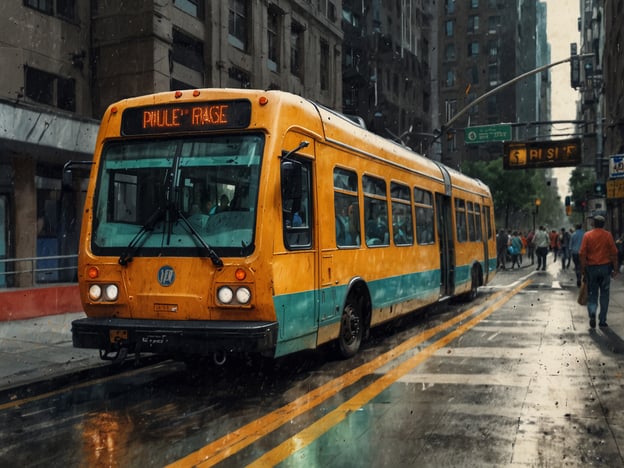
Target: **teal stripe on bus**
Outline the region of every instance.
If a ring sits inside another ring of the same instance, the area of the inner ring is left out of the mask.
[[[312,290],[274,297],[274,305],[279,326],[278,342],[276,356],[305,349],[313,349],[316,345],[318,327],[333,324],[340,320],[343,302],[347,292],[347,285],[340,285],[324,288],[316,293]],[[433,270],[425,272],[413,273],[367,282],[374,310],[410,300],[435,296],[439,293],[440,285],[440,270]],[[319,298],[319,319],[315,315],[315,307],[317,294]]]

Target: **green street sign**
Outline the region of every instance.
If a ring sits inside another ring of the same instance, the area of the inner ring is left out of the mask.
[[[511,124],[497,124],[493,125],[467,127],[464,132],[466,144],[473,144],[503,141],[510,141],[512,136],[511,128]]]

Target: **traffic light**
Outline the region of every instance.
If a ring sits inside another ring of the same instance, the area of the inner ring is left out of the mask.
[[[606,196],[606,184],[604,183],[595,183],[594,186],[594,194],[596,197],[603,198]]]
[[[580,87],[580,59],[577,53],[577,43],[570,43],[570,79],[571,87],[576,89]]]

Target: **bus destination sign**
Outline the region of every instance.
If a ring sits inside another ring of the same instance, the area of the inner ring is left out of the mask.
[[[167,133],[192,132],[221,129],[240,129],[245,128],[249,125],[251,117],[251,104],[249,100],[214,101],[195,103],[166,104],[125,109],[122,118],[122,134],[128,136]]]
[[[508,142],[504,144],[504,154],[503,161],[504,169],[523,169],[534,168],[567,167],[576,166],[582,162],[581,143],[579,138],[561,140],[521,142]]]

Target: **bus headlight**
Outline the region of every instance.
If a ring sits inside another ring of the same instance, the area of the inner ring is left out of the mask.
[[[220,302],[224,304],[230,304],[232,301],[234,296],[233,292],[231,288],[227,286],[222,286],[217,292],[217,297]]]
[[[110,301],[116,301],[118,298],[119,293],[119,289],[117,285],[113,284],[111,284],[105,287],[105,300]]]
[[[102,294],[102,289],[98,284],[94,284],[89,287],[88,295],[89,293],[89,298],[93,301],[97,301],[101,298]]]
[[[246,287],[241,287],[236,290],[236,298],[237,302],[244,305],[248,303],[250,303],[249,302],[251,298],[251,291]]]
[[[119,288],[117,284],[93,284],[89,286],[88,293],[89,299],[94,302],[101,301],[113,302],[118,300],[119,296]]]

